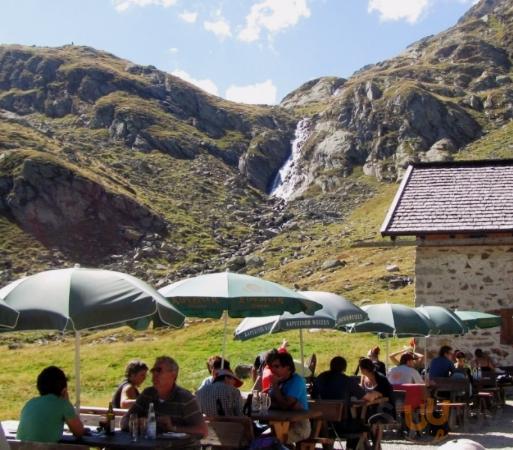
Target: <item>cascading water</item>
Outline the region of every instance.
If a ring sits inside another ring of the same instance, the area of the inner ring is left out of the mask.
[[[310,134],[310,118],[304,118],[298,122],[295,132],[295,138],[292,142],[292,149],[289,158],[281,168],[275,178],[273,182],[270,194],[272,196],[281,198],[287,200],[294,194],[296,186],[304,179],[304,175],[301,172],[297,164],[299,160],[301,152],[301,148],[308,138]]]

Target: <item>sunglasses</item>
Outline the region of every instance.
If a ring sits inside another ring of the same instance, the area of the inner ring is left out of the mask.
[[[159,374],[163,372],[164,371],[166,370],[162,367],[154,367],[150,369],[151,374],[152,373],[156,373]]]

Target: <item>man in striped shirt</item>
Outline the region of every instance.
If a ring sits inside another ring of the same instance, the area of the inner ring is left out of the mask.
[[[157,432],[181,432],[194,434],[200,436],[206,436],[208,432],[205,421],[194,396],[190,392],[176,384],[179,368],[177,362],[169,356],[162,356],[157,358],[151,370],[153,386],[145,389],[138,397],[122,421],[122,429],[128,429],[128,418],[133,412],[140,417],[147,417],[149,404],[153,402],[157,419]]]

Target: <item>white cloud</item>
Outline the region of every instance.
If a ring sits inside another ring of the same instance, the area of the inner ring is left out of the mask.
[[[232,36],[230,25],[223,17],[219,17],[216,21],[206,21],[203,23],[205,30],[209,31],[215,34],[218,38],[223,39]]]
[[[290,27],[296,25],[301,17],[309,18],[310,12],[307,4],[307,0],[263,0],[258,3],[254,4],[246,18],[246,23],[244,27],[238,35],[238,39],[245,42],[252,42],[257,41],[260,37],[262,30],[266,30],[271,34],[273,34]]]
[[[170,54],[174,54],[178,53],[179,49],[175,47],[171,47],[173,48],[169,48],[168,51]]]
[[[193,11],[183,11],[183,12],[179,14],[179,18],[188,23],[195,23],[197,19],[198,15],[198,13]]]
[[[127,10],[132,7],[144,7],[153,5],[160,6],[167,8],[173,6],[177,0],[112,0],[113,5],[118,12],[123,12]]]
[[[245,86],[240,86],[232,85],[227,88],[225,95],[226,99],[238,102],[250,104],[276,104],[277,88],[270,79],[263,82]]]
[[[196,86],[209,93],[217,96],[219,93],[218,89],[216,85],[213,81],[209,79],[205,79],[199,80],[194,78],[185,71],[178,69],[172,72],[172,75],[176,76]]]
[[[370,13],[376,10],[380,15],[380,21],[390,21],[405,20],[410,23],[415,23],[419,19],[421,15],[428,7],[431,0],[369,0],[368,7],[368,12]]]

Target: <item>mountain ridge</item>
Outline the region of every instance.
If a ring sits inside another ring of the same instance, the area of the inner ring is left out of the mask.
[[[90,47],[67,46],[52,48],[0,46],[0,231],[0,285],[26,273],[76,262],[127,271],[159,285],[184,276],[216,270],[246,271],[304,288],[327,289],[379,300],[388,289],[389,276],[383,267],[383,256],[369,250],[359,251],[370,278],[360,277],[361,267],[348,250],[355,241],[378,241],[379,214],[384,216],[393,188],[388,183],[397,181],[409,162],[511,156],[513,139],[508,138],[513,116],[512,61],[513,10],[505,0],[481,0],[448,31],[416,41],[397,57],[362,68],[347,79],[325,76],[305,83],[290,93],[276,106],[238,104],[210,95],[178,78],[149,66],[142,66]],[[302,117],[310,118],[309,130],[295,167],[300,175],[289,188],[292,196],[285,201],[266,195],[275,176],[289,156],[295,128]],[[404,250],[386,250],[393,262],[404,262],[402,299],[408,296],[413,254]]]

